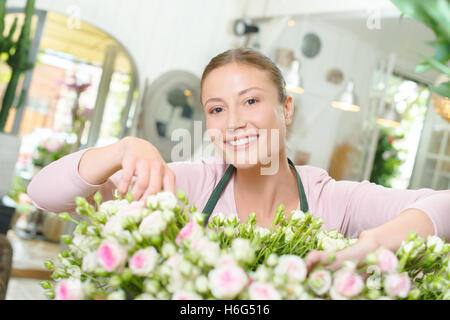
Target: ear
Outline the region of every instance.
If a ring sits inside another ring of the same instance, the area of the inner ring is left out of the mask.
[[[287,95],[284,105],[283,109],[284,113],[285,123],[286,125],[290,125],[292,123],[294,114],[294,110],[295,110],[293,98],[291,95]]]

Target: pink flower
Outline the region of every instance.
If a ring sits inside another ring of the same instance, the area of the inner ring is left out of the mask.
[[[281,297],[279,293],[271,284],[262,282],[253,282],[249,287],[248,292],[249,290],[249,294],[250,300],[281,300]]]
[[[362,290],[364,286],[363,278],[357,274],[348,270],[344,269],[337,272],[335,276],[332,288],[334,293],[343,298],[350,298],[355,296],[359,294]]]
[[[149,247],[147,248],[136,251],[130,259],[129,265],[132,272],[139,276],[145,276],[150,275],[154,268],[157,262],[158,258],[158,253],[154,247]]]
[[[58,300],[81,300],[84,298],[84,294],[82,289],[82,285],[81,280],[69,278],[71,279],[66,279],[59,282],[58,283],[55,289],[55,299]]]
[[[408,296],[411,285],[410,279],[406,273],[398,274],[399,273],[394,273],[386,276],[384,283],[385,290],[389,296],[393,298],[396,297],[405,298]]]
[[[383,248],[377,251],[377,265],[383,273],[390,273],[395,272],[398,266],[398,260],[395,254],[391,251]]]
[[[233,256],[230,254],[224,254],[226,255],[222,255],[217,262],[216,267],[234,266],[237,266],[237,263]]]
[[[179,246],[184,240],[188,239],[192,240],[201,236],[203,231],[200,226],[196,223],[192,221],[188,223],[180,230],[180,231],[176,238],[176,242]]]
[[[290,278],[301,282],[305,280],[307,271],[306,266],[303,260],[299,257],[295,255],[283,255],[278,259],[278,264],[274,270],[276,274],[286,275]]]
[[[208,275],[209,281],[209,286],[214,297],[221,299],[232,299],[236,297],[244,288],[248,284],[248,279],[246,274],[242,268],[235,266],[229,266],[227,267],[220,267],[216,269],[211,270]]]
[[[330,288],[331,286],[332,278],[330,272],[326,270],[322,269],[312,272],[308,279],[309,279],[310,286],[311,288],[316,294],[321,295],[325,294]]]
[[[197,294],[193,292],[185,291],[181,290],[174,293],[172,297],[172,300],[201,300],[201,297]]]
[[[121,269],[125,265],[128,254],[126,249],[122,246],[114,239],[110,239],[102,242],[97,251],[97,255],[100,263],[105,269],[105,270],[109,272],[113,272]]]
[[[218,259],[220,255],[220,249],[219,245],[215,242],[211,241],[207,238],[202,236],[198,238],[194,239],[191,245],[191,250],[198,253],[200,257],[207,265],[214,266]]]
[[[108,219],[101,232],[102,236],[107,237],[105,236],[112,235],[118,237],[122,234],[124,230],[121,223],[121,215],[115,214],[117,215],[112,216]]]
[[[133,201],[127,206],[119,209],[117,213],[118,216],[129,216],[133,217],[136,222],[140,222],[142,220],[144,212],[143,207],[144,209],[144,202],[142,201]]]

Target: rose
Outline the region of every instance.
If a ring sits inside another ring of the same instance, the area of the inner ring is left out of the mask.
[[[108,215],[112,215],[119,211],[120,209],[128,206],[129,204],[128,200],[122,199],[124,200],[111,200],[101,203],[100,206],[99,211],[106,213]]]
[[[270,235],[270,231],[269,229],[257,226],[254,230],[254,232],[255,236],[261,238],[259,239],[264,240]]]
[[[183,291],[178,291],[173,294],[172,299],[173,300],[201,300],[201,296],[193,292],[182,290]]]
[[[162,212],[158,210],[153,212],[150,215],[143,219],[139,226],[139,232],[145,237],[150,237],[156,235],[160,235],[160,233],[164,231],[167,226],[167,223],[162,216]]]
[[[387,249],[382,248],[376,251],[377,258],[377,262],[376,264],[379,268],[381,272],[386,273],[390,273],[395,272],[398,266],[398,260],[395,254],[391,251]]]
[[[150,247],[136,251],[130,259],[129,266],[132,272],[133,273],[139,276],[147,276],[151,274],[155,267],[159,257],[158,253],[154,247]]]
[[[411,283],[407,273],[397,274],[399,273],[394,273],[386,276],[384,283],[384,287],[388,295],[392,298],[396,297],[405,298],[408,296],[411,287]]]
[[[290,220],[295,224],[297,224],[303,222],[306,218],[306,216],[304,212],[300,210],[293,210],[291,213]]]
[[[177,205],[177,199],[175,195],[171,192],[167,191],[161,191],[156,195],[159,203],[160,208],[163,210],[168,210],[173,211]]]
[[[318,295],[322,295],[326,293],[330,288],[331,287],[332,277],[329,271],[323,269],[319,269],[311,273],[308,279],[308,282],[312,290]]]
[[[244,288],[248,282],[248,278],[244,270],[237,266],[225,266],[215,269],[211,270],[208,275],[209,281],[209,286],[212,293],[216,298],[221,299],[232,299],[236,297]]]
[[[362,277],[347,269],[342,269],[336,273],[330,293],[334,296],[333,299],[342,299],[351,298],[357,296],[361,292],[364,287],[364,283]]]
[[[286,275],[290,278],[301,282],[305,280],[307,271],[306,266],[303,260],[299,257],[295,255],[284,255],[278,258],[278,264],[275,268],[274,272],[277,274]]]
[[[233,266],[237,266],[237,263],[234,257],[230,254],[225,254],[220,257],[215,266],[216,268],[218,267]]]
[[[94,252],[90,252],[82,258],[82,270],[86,272],[94,272],[98,265],[97,260],[98,262],[97,254],[94,250]]]
[[[209,240],[205,237],[201,237],[193,240],[193,241],[190,249],[199,254],[201,258],[207,265],[214,266],[218,259],[220,255],[220,249],[219,245],[215,242]]]
[[[335,252],[344,249],[347,245],[344,239],[334,239],[326,236],[321,239],[319,243],[319,247],[323,250],[327,252]]]
[[[101,232],[101,235],[104,237],[111,235],[117,237],[119,237],[124,230],[122,224],[122,216],[121,216],[117,214],[112,216],[108,219]]]
[[[113,272],[121,269],[125,265],[128,254],[126,249],[118,243],[118,241],[114,239],[107,239],[101,243],[97,251],[98,262],[105,270],[109,272]]]
[[[248,289],[250,300],[281,300],[281,296],[280,294],[271,284],[262,282],[253,282],[249,287]]]
[[[254,253],[250,245],[250,240],[241,238],[237,238],[232,241],[232,243],[231,250],[233,255],[236,259],[237,260],[244,263],[250,263],[253,261],[254,257]]]
[[[199,237],[203,235],[202,228],[196,223],[192,221],[188,223],[180,230],[180,231],[176,238],[176,242],[179,246],[184,240],[188,239],[192,240]]]
[[[58,300],[82,300],[84,297],[83,289],[82,287],[82,283],[80,280],[76,279],[68,278],[70,279],[65,279],[57,283],[55,290],[55,299]]]
[[[140,201],[132,201],[128,206],[120,208],[118,212],[117,213],[118,216],[129,216],[133,217],[134,221],[138,223],[142,220],[144,213],[144,202]]]

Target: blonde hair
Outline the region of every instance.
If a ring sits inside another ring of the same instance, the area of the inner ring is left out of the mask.
[[[269,77],[276,86],[278,91],[278,96],[281,103],[285,102],[287,96],[285,88],[286,84],[281,72],[274,62],[264,55],[250,48],[238,48],[228,50],[212,58],[204,70],[201,78],[200,89],[202,90],[204,82],[209,73],[215,69],[233,62],[249,65],[267,72]],[[201,90],[199,95],[201,96]]]

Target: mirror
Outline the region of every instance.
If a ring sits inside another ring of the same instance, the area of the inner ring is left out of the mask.
[[[177,155],[188,161],[195,152],[194,147],[195,138],[200,141],[201,137],[194,137],[194,121],[201,121],[202,129],[202,133],[206,131],[204,117],[204,112],[200,100],[200,79],[192,73],[186,71],[176,70],[165,73],[161,76],[148,87],[143,98],[144,100],[141,118],[141,136],[153,144],[160,152],[166,162],[172,162],[171,153],[174,146],[182,142],[182,140],[176,141],[172,141],[171,137],[174,130],[180,128],[188,130],[192,136],[190,142],[191,150],[190,154],[185,154]]]

